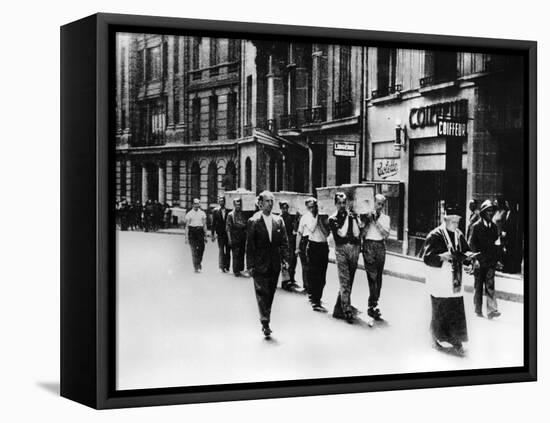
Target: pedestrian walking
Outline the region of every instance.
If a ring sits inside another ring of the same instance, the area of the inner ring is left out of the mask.
[[[260,212],[253,215],[248,222],[246,242],[246,255],[248,272],[253,277],[255,291],[263,333],[265,337],[270,337],[272,331],[270,325],[271,310],[281,268],[288,267],[289,254],[287,233],[282,217],[271,214],[274,198],[272,192],[264,191],[259,196]]]
[[[323,306],[321,301],[326,281],[326,275],[328,264],[328,258],[329,250],[327,238],[330,232],[328,225],[328,220],[319,215],[317,201],[313,196],[307,200],[308,213],[301,217],[298,228],[297,242],[300,246],[303,237],[307,237],[307,243],[305,246],[305,258],[307,262],[307,282],[309,301],[314,311],[324,312],[328,311]]]
[[[385,262],[386,252],[385,241],[388,237],[390,233],[390,217],[383,213],[386,201],[385,195],[380,194],[376,194],[375,199],[374,211],[361,216],[363,229],[362,242],[362,253],[369,286],[368,311],[368,315],[376,320],[382,320],[382,315],[378,306],[381,290],[383,273]]]
[[[289,244],[289,265],[287,270],[283,269],[281,274],[282,282],[282,288],[288,291],[296,291],[300,289],[300,286],[296,283],[295,276],[295,271],[297,262],[296,245],[297,223],[296,216],[289,214],[289,204],[282,200],[279,204],[281,212],[280,216],[284,221]]]
[[[467,326],[465,315],[462,280],[463,263],[470,266],[474,257],[464,236],[458,227],[461,218],[456,206],[450,206],[445,209],[444,221],[441,225],[430,232],[426,240],[423,261],[428,267],[426,273],[426,286],[431,300],[432,316],[430,325],[434,347],[442,351],[464,356],[463,342],[468,342]]]
[[[357,215],[349,210],[347,204],[347,197],[345,193],[340,192],[335,194],[335,203],[337,210],[334,214],[329,217],[329,224],[335,244],[336,262],[340,287],[333,313],[333,317],[337,318],[344,319],[349,323],[353,323],[355,316],[351,303],[351,295],[354,278],[356,272],[360,251],[360,227]]]
[[[503,271],[507,273],[519,273],[521,270],[522,247],[521,240],[519,236],[519,229],[516,205],[512,204],[508,201],[505,201],[506,211],[503,224],[501,236],[504,250],[503,263]]]
[[[206,222],[206,214],[200,207],[200,203],[199,199],[193,199],[192,209],[188,211],[185,217],[186,229],[186,242],[190,245],[192,256],[193,265],[195,273],[198,273],[202,271],[202,260],[207,239],[206,236],[207,227]]]
[[[299,258],[301,264],[302,284],[304,292],[309,295],[308,272],[308,265],[306,252],[308,241],[308,236],[304,234],[299,234],[298,230],[300,221],[303,216],[297,211],[296,220],[298,224],[296,230],[296,237],[294,249],[294,253],[295,257]],[[309,211],[305,213],[309,215]],[[307,200],[306,205],[307,207]]]
[[[480,207],[480,220],[472,225],[468,242],[472,251],[480,253],[477,258],[479,265],[474,271],[474,298],[475,312],[477,316],[483,317],[482,310],[483,294],[485,291],[486,299],[487,317],[491,319],[502,315],[498,310],[495,292],[495,273],[499,256],[499,246],[497,243],[499,236],[497,227],[493,221],[495,207],[490,200],[485,200]]]
[[[231,255],[228,237],[226,229],[227,218],[229,213],[225,206],[225,196],[219,196],[218,201],[218,206],[213,210],[212,217],[212,242],[217,240],[219,249],[218,262],[219,270],[225,273],[229,271]]]
[[[241,276],[245,267],[245,253],[247,234],[247,218],[245,214],[242,210],[242,198],[237,198],[233,200],[234,205],[234,209],[228,214],[226,222],[226,232],[228,236],[228,242],[231,249],[233,265],[233,272],[236,277]]]

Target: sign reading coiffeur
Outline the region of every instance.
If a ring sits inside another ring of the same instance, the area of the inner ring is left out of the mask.
[[[373,164],[374,168],[374,175],[376,180],[400,180],[400,164],[399,159],[395,158],[386,158],[382,159],[375,159]]]

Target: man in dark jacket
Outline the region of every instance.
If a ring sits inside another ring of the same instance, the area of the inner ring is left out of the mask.
[[[285,226],[289,243],[289,266],[288,270],[282,270],[282,288],[288,291],[298,291],[300,288],[295,279],[295,270],[297,262],[297,257],[295,253],[296,242],[297,224],[296,216],[289,213],[289,204],[285,201],[281,201],[280,206],[281,212],[280,217],[283,219]]]
[[[228,211],[225,207],[225,197],[221,195],[218,199],[218,207],[213,210],[212,216],[212,239],[213,243],[217,238],[219,250],[219,269],[224,273],[229,271],[230,263],[230,250],[228,238],[226,230],[226,224],[228,213]]]
[[[278,281],[281,266],[288,269],[289,249],[287,233],[282,218],[271,213],[273,205],[274,197],[270,191],[265,191],[260,194],[258,199],[260,212],[253,215],[248,221],[247,229],[246,250],[247,267],[250,275],[253,277],[255,290],[263,333],[266,338],[272,333],[270,326],[270,317],[272,304]]]
[[[226,231],[228,238],[228,242],[232,252],[233,268],[233,272],[235,276],[241,276],[244,269],[244,263],[245,253],[247,221],[245,213],[242,210],[242,198],[238,198],[234,200],[234,210],[229,213],[226,220]]]
[[[495,272],[498,260],[499,252],[499,247],[495,244],[499,237],[497,226],[492,221],[495,209],[493,203],[489,200],[485,200],[480,207],[480,219],[472,225],[469,234],[468,242],[473,252],[481,253],[477,257],[479,265],[474,270],[474,298],[475,312],[479,317],[483,317],[482,310],[483,290],[487,298],[487,318],[492,319],[501,315],[497,308],[497,303],[495,293]]]

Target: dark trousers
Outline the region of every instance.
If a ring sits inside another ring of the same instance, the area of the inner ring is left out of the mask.
[[[334,309],[333,314],[338,317],[348,317],[352,315],[351,296],[352,287],[357,267],[360,250],[360,245],[347,243],[342,245],[336,245],[335,251],[336,255],[336,260],[340,287],[336,303]]]
[[[308,270],[308,260],[306,252],[307,245],[308,241],[308,237],[302,237],[299,247],[299,256],[301,264],[302,272],[302,284],[305,291],[309,294]]]
[[[487,308],[487,313],[489,313],[497,311],[497,303],[495,293],[495,267],[482,266],[474,270],[474,297],[475,313],[482,313],[483,292],[485,291]]]
[[[223,270],[229,270],[231,257],[230,254],[230,249],[227,236],[221,235],[223,236],[218,236],[217,240],[219,249],[219,257],[218,255],[219,268]]]
[[[308,292],[310,301],[312,305],[320,305],[323,292],[326,282],[326,275],[328,264],[328,258],[329,250],[328,243],[321,243],[310,241],[309,240],[307,250],[308,272]]]
[[[369,286],[369,292],[368,307],[373,308],[377,307],[380,295],[382,284],[382,278],[385,262],[386,250],[384,241],[364,240],[362,253]]]
[[[234,273],[238,273],[244,270],[245,252],[246,243],[246,239],[241,240],[233,240],[231,247],[233,264],[232,268]]]
[[[189,227],[188,232],[188,239],[191,250],[194,269],[197,270],[201,268],[202,259],[205,247],[205,240],[203,227]]]
[[[271,310],[275,292],[276,290],[279,276],[279,272],[273,272],[265,274],[254,274],[253,278],[256,297],[260,316],[260,320],[262,324],[268,324],[270,321]]]
[[[283,284],[295,281],[295,271],[297,263],[297,257],[295,253],[295,238],[289,238],[289,265],[288,270],[282,270],[282,282]]]

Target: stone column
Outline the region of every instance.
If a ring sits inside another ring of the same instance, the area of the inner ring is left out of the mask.
[[[173,205],[173,177],[172,160],[167,160],[166,163],[166,195],[165,197],[167,202]]]
[[[268,56],[268,63],[267,86],[267,119],[268,121],[275,118],[274,113],[274,84],[273,61],[273,55]]]
[[[126,178],[125,182],[126,190],[125,188],[127,200],[130,202],[134,202],[136,200],[133,198],[132,175],[132,164],[130,160],[126,160]]]
[[[148,175],[147,168],[143,163],[142,166],[142,186],[141,199],[142,203],[145,203],[148,199]]]
[[[158,199],[161,204],[164,204],[166,198],[165,193],[165,172],[162,163],[159,163],[158,168],[158,193],[159,191]]]
[[[121,182],[122,184],[121,177],[121,163],[118,159],[116,162],[115,178],[116,182],[115,181],[116,187],[116,191],[115,195],[117,201],[121,199]]]

